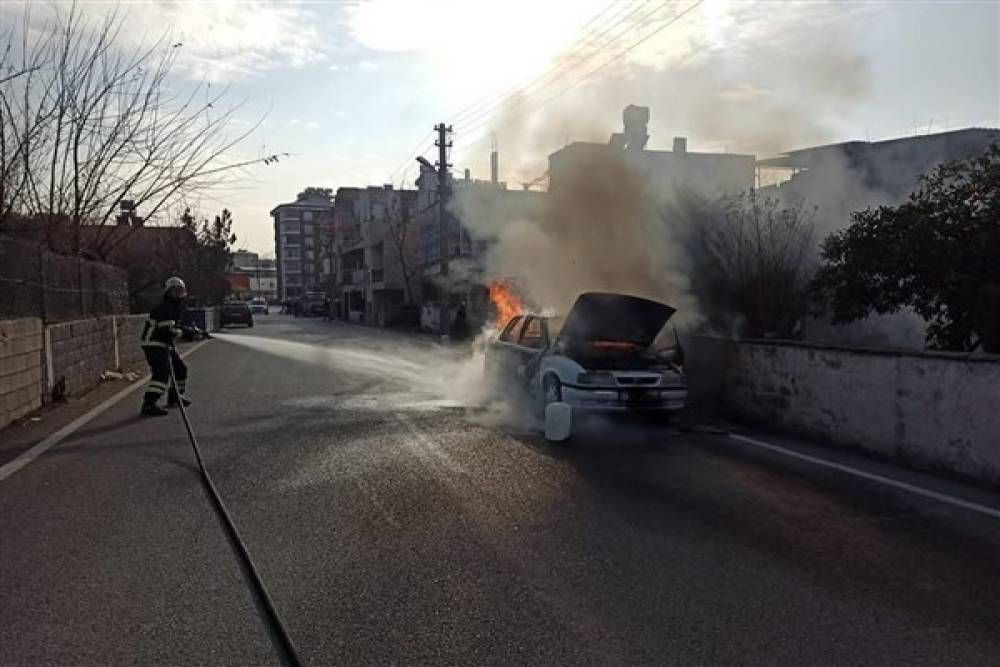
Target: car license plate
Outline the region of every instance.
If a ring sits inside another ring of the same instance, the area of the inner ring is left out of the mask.
[[[625,392],[624,399],[627,404],[640,403],[649,403],[655,396],[646,390],[630,390]]]

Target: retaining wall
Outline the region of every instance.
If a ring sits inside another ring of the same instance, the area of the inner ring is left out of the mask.
[[[726,415],[816,437],[830,443],[857,447],[921,467],[940,469],[1000,485],[1000,356],[973,356],[958,354],[841,348],[782,341],[732,341],[698,337],[691,346],[688,368],[693,402],[703,410],[719,407]]]
[[[86,319],[43,327],[39,318],[0,321],[0,428],[47,403],[55,396],[81,394],[94,388],[100,381],[101,374],[106,370],[141,367],[145,361],[139,342],[145,314]]]
[[[144,315],[95,318],[48,326],[47,332],[52,369],[51,377],[55,385],[63,380],[66,395],[79,394],[88,391],[97,385],[101,374],[106,370],[134,366],[142,362],[143,356],[139,342]]]
[[[43,390],[43,334],[41,320],[36,317],[23,319],[0,321],[0,428],[28,413],[41,407]]]

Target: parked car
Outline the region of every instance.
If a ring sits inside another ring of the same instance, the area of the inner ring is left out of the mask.
[[[262,298],[254,298],[250,303],[250,309],[252,314],[268,314],[268,305],[266,300]]]
[[[676,309],[655,301],[621,294],[585,293],[580,295],[565,318],[526,313],[517,314],[503,326],[498,336],[487,345],[486,373],[503,388],[527,392],[542,409],[552,402],[563,402],[588,411],[651,411],[668,416],[683,409],[687,399],[687,385],[683,367],[683,352],[675,331],[672,342],[663,345],[661,333]]]
[[[325,293],[319,292],[308,292],[303,301],[303,313],[307,316],[327,316],[329,313],[329,301]]]
[[[222,305],[220,315],[219,327],[224,329],[227,325],[238,324],[242,324],[248,327],[253,327],[253,315],[249,305],[244,302],[227,302]]]

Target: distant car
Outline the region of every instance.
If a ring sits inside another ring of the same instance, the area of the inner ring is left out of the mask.
[[[324,316],[328,315],[329,305],[325,294],[316,292],[309,292],[303,300],[303,314],[307,316]]]
[[[248,327],[253,327],[253,316],[250,306],[243,302],[227,302],[222,305],[220,316],[219,327],[224,329],[227,325],[238,324],[242,324]]]
[[[687,399],[687,385],[683,367],[683,351],[674,332],[672,344],[654,345],[676,309],[651,300],[619,294],[587,293],[580,295],[565,318],[523,313],[512,317],[488,345],[486,355],[486,373],[503,387],[526,392],[543,408],[552,402],[564,402],[586,411],[649,411],[668,416],[683,409]]]
[[[250,302],[250,309],[252,314],[268,314],[268,305],[265,299],[255,299]]]

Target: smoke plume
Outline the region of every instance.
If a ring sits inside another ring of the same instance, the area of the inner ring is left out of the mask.
[[[493,242],[486,259],[488,276],[512,281],[535,307],[565,313],[581,292],[604,291],[628,293],[670,303],[690,320],[698,312],[683,270],[684,263],[670,229],[658,212],[659,197],[625,152],[606,151],[599,160],[572,163],[560,187],[552,190],[534,218],[517,217],[498,227],[475,225],[476,221],[495,221],[498,215],[481,215],[476,206],[482,204],[482,198],[457,197],[457,212],[464,220],[471,221],[472,233]]]

